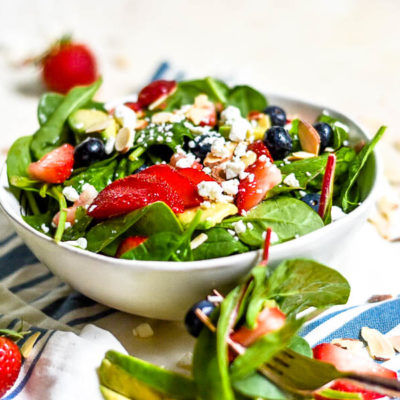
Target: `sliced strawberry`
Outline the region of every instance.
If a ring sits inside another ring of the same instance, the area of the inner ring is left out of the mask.
[[[152,82],[141,90],[138,96],[138,102],[142,107],[146,107],[153,103],[162,99],[166,98],[176,90],[177,85],[176,81],[158,80]]]
[[[169,164],[173,167],[180,169],[180,167],[176,164],[179,164],[178,161],[184,159],[188,157],[188,155],[177,153],[176,153],[171,156]],[[196,161],[192,162],[194,163],[188,168],[193,168],[201,170],[203,168],[202,164]]]
[[[274,161],[267,147],[262,140],[257,140],[250,144],[249,143],[248,149],[256,153],[258,157],[262,156],[263,155],[267,156],[270,160],[271,162],[275,162]]]
[[[373,400],[385,397],[385,395],[375,392],[369,391],[354,384],[348,381],[342,380],[337,380],[328,388],[336,391],[348,393],[361,393],[363,400]],[[320,394],[315,395],[315,399],[322,400],[329,399]]]
[[[141,236],[130,236],[123,240],[119,246],[117,251],[116,253],[116,257],[119,258],[125,253],[137,247],[145,241],[147,240],[147,237]]]
[[[268,160],[267,156],[263,155],[247,168],[246,172],[250,174],[244,179],[240,181],[238,192],[236,199],[236,204],[239,209],[239,213],[242,214],[258,204],[264,199],[267,192],[282,181],[282,176],[280,170]]]
[[[182,199],[174,189],[166,182],[155,176],[136,174],[115,181],[102,190],[88,209],[88,215],[94,218],[102,219],[116,216],[126,214],[136,209],[141,208],[157,201],[163,201],[176,213],[180,213],[184,211],[184,204]]]
[[[207,108],[207,113],[205,113],[205,115],[199,125],[202,126],[211,126],[211,127],[215,126],[217,119],[216,109],[214,105],[214,104],[210,103],[213,105]]]
[[[131,109],[132,111],[137,112],[141,111],[142,109],[140,104],[138,103],[140,102],[126,102],[124,105]]]
[[[248,113],[247,118],[250,120],[257,120],[264,114],[259,111],[253,110]]]
[[[187,178],[181,174],[171,166],[164,164],[160,164],[158,165],[154,165],[143,170],[139,175],[156,177],[166,182],[177,192],[179,196],[183,201],[184,207],[193,207],[197,206],[201,203],[202,199],[198,194],[196,185],[195,185]]]
[[[74,147],[69,144],[65,144],[44,155],[39,161],[31,163],[28,168],[28,172],[31,177],[49,183],[62,183],[71,176],[74,163]]]
[[[192,168],[183,168],[178,170],[179,174],[183,175],[184,176],[188,179],[197,187],[197,186],[200,182],[207,181],[215,181],[215,179],[211,177],[211,176],[200,170],[199,170]]]
[[[286,318],[285,314],[276,307],[267,307],[262,310],[257,319],[257,323],[255,329],[250,329],[244,326],[241,327],[235,332],[231,335],[231,339],[236,342],[246,347],[249,346],[262,336],[277,330],[283,327]]]
[[[397,373],[380,365],[380,364],[374,362],[369,358],[363,355],[356,355],[348,350],[339,347],[329,343],[323,343],[316,346],[313,350],[314,358],[334,365],[339,371],[348,372],[355,372],[379,376],[381,377],[397,379]]]

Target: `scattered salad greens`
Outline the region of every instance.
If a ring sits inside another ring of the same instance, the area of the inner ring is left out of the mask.
[[[12,146],[7,156],[7,171],[10,188],[20,201],[24,220],[34,228],[58,241],[76,243],[94,252],[126,259],[191,261],[227,256],[261,248],[266,227],[274,230],[274,244],[297,238],[322,227],[356,208],[366,198],[374,173],[372,151],[386,129],[381,128],[372,141],[361,146],[354,142],[351,130],[346,124],[323,111],[313,125],[294,119],[278,106],[270,105],[264,95],[255,89],[245,85],[230,87],[221,81],[209,77],[185,82],[155,81],[141,90],[137,102],[128,102],[111,109],[92,99],[101,84],[101,78],[90,86],[73,88],[68,94],[46,93],[40,99],[38,109],[39,129],[32,135],[19,138]],[[323,180],[329,153],[336,157],[331,208],[322,213],[319,207]],[[132,238],[139,235],[145,237],[145,241],[138,245]]]

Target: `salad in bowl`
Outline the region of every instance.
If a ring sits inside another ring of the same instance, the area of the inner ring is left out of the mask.
[[[10,149],[7,159],[7,175],[10,188],[19,200],[24,221],[36,230],[61,242],[107,256],[131,260],[181,261],[205,260],[261,249],[267,228],[272,228],[272,244],[290,241],[332,223],[358,207],[368,194],[364,184],[368,177],[368,159],[386,127],[381,128],[369,143],[354,139],[350,127],[327,112],[322,112],[316,120],[310,121],[299,115],[289,115],[277,104],[270,104],[262,93],[248,86],[229,87],[220,80],[207,78],[180,82],[162,80],[154,81],[141,90],[135,101],[125,101],[109,105],[95,101],[93,97],[101,84],[101,79],[89,86],[73,88],[66,96],[48,92],[40,98],[38,110],[39,129],[32,135],[18,138]]]

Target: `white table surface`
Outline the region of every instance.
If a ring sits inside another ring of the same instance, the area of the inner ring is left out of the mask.
[[[220,1],[204,0],[200,2],[189,1],[67,0],[2,0],[0,4],[0,108],[1,112],[0,147],[3,153],[18,136],[29,134],[37,128],[36,111],[38,97],[43,90],[35,68],[18,66],[24,58],[41,52],[47,44],[66,32],[73,32],[77,38],[89,44],[97,53],[104,82],[100,95],[102,99],[117,98],[135,91],[150,77],[156,65],[162,60],[170,60],[189,77],[212,75],[254,85],[258,88],[317,101],[352,115],[373,132],[383,123],[390,127],[379,150],[384,156],[386,176],[394,183],[400,184],[400,154],[392,147],[393,142],[400,139],[398,101],[400,94],[400,2],[395,0],[338,0],[332,1],[306,0]],[[372,294],[399,293],[400,243],[385,242],[367,222],[362,230],[345,246],[336,267],[348,278],[353,288],[351,303],[363,302]],[[171,367],[182,354],[193,345],[180,324],[151,321],[156,336],[147,340],[133,339],[131,329],[143,319],[125,315],[120,317],[118,336],[133,354]]]

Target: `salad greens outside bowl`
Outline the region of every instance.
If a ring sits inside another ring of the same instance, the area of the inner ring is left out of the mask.
[[[8,188],[7,171],[4,165],[0,179],[0,205],[19,235],[39,260],[45,264],[53,273],[85,295],[101,303],[126,312],[148,317],[170,320],[181,320],[189,307],[195,302],[204,297],[214,288],[222,290],[230,288],[250,270],[260,255],[260,251],[252,251],[231,256],[197,261],[184,262],[127,260],[104,256],[62,243],[56,244],[54,240],[28,225],[21,216],[21,208],[18,201]],[[364,222],[375,201],[379,172],[379,164],[375,152],[368,160],[361,177],[363,202],[346,216],[302,237],[286,242],[273,245],[270,250],[270,264],[275,265],[288,258],[312,258],[320,262],[335,266],[335,258],[342,253],[345,244],[351,241],[351,237]],[[268,95],[270,104],[276,104],[284,108],[291,115],[296,114],[309,121],[313,121],[325,109],[333,117],[339,119],[348,125],[353,135],[349,141],[353,144],[361,140],[369,141],[368,135],[362,127],[345,115],[317,104],[282,96]]]

